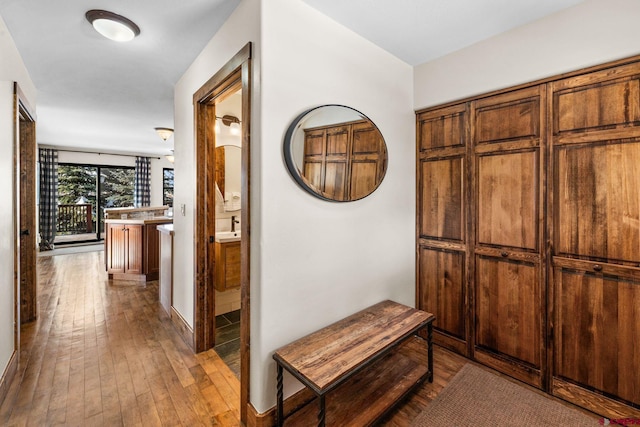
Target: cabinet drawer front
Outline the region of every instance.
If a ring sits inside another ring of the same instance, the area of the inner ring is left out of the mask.
[[[637,344],[640,340],[640,281],[586,271],[573,270],[556,267],[554,271],[554,298],[555,302],[554,325],[555,357],[554,376],[563,379],[567,379],[588,389],[597,390],[639,406],[640,402],[640,351]]]

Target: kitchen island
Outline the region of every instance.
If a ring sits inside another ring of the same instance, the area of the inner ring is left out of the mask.
[[[105,209],[105,265],[110,279],[143,281],[158,280],[160,268],[159,255],[159,237],[157,226],[161,224],[169,224],[173,221],[172,217],[165,216],[166,206],[159,207],[129,208],[121,208]]]

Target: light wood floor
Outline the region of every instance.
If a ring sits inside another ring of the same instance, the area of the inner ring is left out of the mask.
[[[38,258],[39,320],[23,327],[19,370],[0,409],[0,425],[103,425],[107,426],[128,425],[212,425],[239,426],[239,381],[212,350],[194,355],[175,331],[170,320],[157,301],[157,281],[141,286],[132,282],[116,282],[107,280],[103,262],[103,251]]]
[[[23,327],[19,369],[5,400],[0,407],[0,426],[63,425],[90,426],[144,425],[191,426],[198,425],[239,426],[239,381],[213,350],[194,355],[184,343],[158,302],[157,281],[143,285],[133,282],[108,281],[101,251],[38,258],[39,319]],[[436,346],[434,350],[434,382],[424,384],[381,424],[391,427],[406,427],[469,360]]]

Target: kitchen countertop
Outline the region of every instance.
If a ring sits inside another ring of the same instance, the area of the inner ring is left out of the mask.
[[[160,216],[155,217],[147,218],[138,218],[116,219],[104,219],[105,223],[110,224],[110,223],[127,224],[140,224],[144,225],[151,224],[161,224],[172,223],[173,219],[172,217]]]
[[[174,228],[173,223],[168,223],[166,224],[159,225],[155,228],[157,228],[159,232],[173,235],[174,233]]]

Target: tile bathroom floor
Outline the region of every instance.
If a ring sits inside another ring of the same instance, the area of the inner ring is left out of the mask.
[[[236,377],[240,378],[240,309],[220,315],[216,316],[215,346],[214,349],[229,368],[235,373]]]

